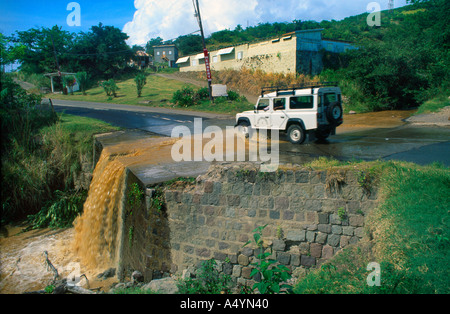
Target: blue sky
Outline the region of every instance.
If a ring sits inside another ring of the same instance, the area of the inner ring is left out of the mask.
[[[84,0],[0,0],[0,32],[9,36],[17,30],[21,31],[36,27],[50,27],[57,24],[65,29],[73,32],[88,31],[90,27],[101,22],[105,25],[110,25],[120,28],[130,36],[129,44],[143,44],[150,39],[160,36],[165,40],[171,39],[199,30],[193,15],[192,0],[98,0],[94,1]],[[244,27],[266,22],[289,22],[295,19],[304,20],[340,20],[346,17],[367,12],[369,3],[375,2],[371,0],[285,0],[281,1],[267,0],[200,0],[201,7],[205,30],[207,34],[226,28],[233,29],[239,24]],[[66,24],[67,17],[71,12],[67,10],[67,6],[71,1],[79,3],[81,10],[81,26],[70,27]],[[381,10],[387,9],[389,0],[378,0]],[[406,5],[406,0],[394,0],[395,8]]]

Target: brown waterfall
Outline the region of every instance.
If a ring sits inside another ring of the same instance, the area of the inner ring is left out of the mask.
[[[120,248],[122,217],[126,194],[126,168],[133,165],[148,164],[153,164],[169,160],[170,148],[174,140],[163,140],[147,139],[128,142],[104,148],[93,174],[93,179],[90,186],[88,197],[84,205],[83,214],[75,222],[75,234],[73,244],[73,250],[80,260],[84,268],[102,270],[111,267],[115,267],[118,261],[118,256]]]

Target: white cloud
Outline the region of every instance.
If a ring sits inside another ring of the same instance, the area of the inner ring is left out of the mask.
[[[367,4],[372,0],[275,0],[200,0],[200,7],[206,35],[224,29],[234,29],[239,23],[244,27],[267,22],[290,22],[296,19],[301,20],[313,20],[320,21],[324,19],[329,20],[334,19],[339,20],[349,16],[365,12]],[[186,35],[199,29],[197,22],[194,16],[193,0],[134,0],[136,11],[133,19],[124,26],[123,31],[131,37],[127,43],[143,45],[152,38],[160,37],[166,40],[174,39],[182,35]]]

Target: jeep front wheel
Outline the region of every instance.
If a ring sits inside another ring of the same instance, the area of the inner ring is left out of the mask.
[[[305,140],[305,132],[303,128],[301,126],[297,125],[292,125],[288,128],[287,133],[287,135],[289,139],[290,142],[294,144],[302,144]]]

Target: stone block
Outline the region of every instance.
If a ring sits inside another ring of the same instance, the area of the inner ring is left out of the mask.
[[[281,210],[285,210],[289,209],[289,201],[288,197],[278,197],[274,199],[275,209]]]
[[[325,244],[327,239],[328,234],[319,232],[316,236],[316,240],[315,240],[316,242],[321,244]]]
[[[306,231],[306,240],[311,243],[313,243],[315,241],[316,233],[313,231]]]
[[[291,254],[290,264],[295,267],[300,266],[300,255],[298,254]]]
[[[239,206],[240,204],[240,196],[238,195],[227,195],[227,202],[228,206]]]
[[[306,231],[304,230],[288,230],[286,236],[286,240],[296,242],[302,242],[306,240]]]
[[[320,231],[320,232],[328,234],[332,233],[332,226],[328,224],[319,224],[318,227],[318,231]]]
[[[272,248],[274,251],[278,251],[283,252],[285,249],[286,245],[284,241],[280,239],[274,239],[272,243]]]
[[[311,243],[310,248],[310,253],[312,257],[320,258],[322,253],[322,245],[318,243]]]
[[[333,234],[329,236],[328,236],[327,240],[327,244],[328,244],[333,247],[335,247],[339,246],[341,240],[341,236],[339,235]]]
[[[241,276],[241,272],[242,268],[240,265],[234,265],[232,271],[232,276],[235,277],[239,277]]]
[[[354,227],[349,226],[345,226],[341,229],[343,229],[343,234],[349,236],[353,236],[354,232]]]
[[[327,213],[319,213],[318,216],[318,220],[319,224],[329,224],[329,214]]]
[[[316,265],[316,258],[311,256],[303,255],[301,257],[301,265],[305,267],[311,267],[315,265]]]
[[[280,211],[270,210],[269,213],[269,217],[272,219],[280,219]]]
[[[358,227],[357,229],[356,227],[354,232],[355,236],[360,237],[358,238],[363,238],[365,233],[364,230],[364,228],[362,227]]]
[[[331,226],[332,234],[341,235],[342,233],[342,226],[337,225],[333,225]]]
[[[238,257],[238,261],[239,265],[246,266],[250,265],[249,264],[249,257],[246,256],[242,254],[241,253]]]
[[[283,252],[279,252],[278,254],[277,252],[277,260],[281,263],[279,264],[285,265],[289,265],[291,257],[292,256],[288,253]]]
[[[295,174],[295,182],[298,183],[309,183],[309,177],[310,175],[308,171],[296,171]]]
[[[359,216],[350,216],[349,218],[349,222],[350,226],[356,227],[360,227],[364,226],[364,216],[363,216],[357,215]]]
[[[243,267],[241,271],[241,276],[246,279],[251,279],[251,275],[250,277],[253,268],[251,267]]]
[[[334,254],[334,250],[332,246],[328,245],[324,245],[322,249],[322,258],[327,260],[328,259],[332,258]]]

